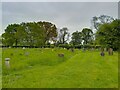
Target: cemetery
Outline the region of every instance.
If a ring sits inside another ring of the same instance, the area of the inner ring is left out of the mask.
[[[111,3],[107,2],[105,3],[95,2],[82,2],[76,3],[74,2],[70,3],[62,2],[60,3],[56,2],[52,3],[46,2],[32,2],[28,3],[8,2],[4,2],[2,8],[2,21],[3,27],[1,28],[2,32],[0,32],[0,68],[1,66],[0,75],[0,87],[7,89],[12,88],[21,88],[19,89],[26,88],[64,88],[92,88],[90,89],[97,88],[111,88],[111,90],[118,88],[118,72],[119,74],[118,66],[119,62],[118,58],[120,49],[120,19],[118,19],[118,2]]]
[[[3,75],[2,77],[3,79],[2,84],[3,88],[21,88],[19,87],[26,88],[62,88],[60,87],[67,88],[74,88],[78,87],[83,88],[85,87],[90,88],[113,88],[111,87],[117,88],[118,86],[118,60],[117,55],[118,57],[118,52],[114,51],[114,55],[109,55],[108,51],[104,51],[104,56],[100,56],[101,50],[95,49],[91,51],[86,49],[83,53],[83,49],[73,49],[73,48],[68,50],[63,48],[13,48],[3,48],[2,51],[3,56],[2,57],[2,71]]]

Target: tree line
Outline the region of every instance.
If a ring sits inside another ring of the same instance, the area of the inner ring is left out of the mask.
[[[100,45],[101,47],[105,47],[109,48],[109,47],[117,49],[119,48],[120,42],[119,44],[120,38],[120,21],[119,19],[115,19],[109,16],[105,15],[101,15],[98,17],[96,16],[92,18],[92,20],[93,26],[95,31],[97,32],[93,33],[93,30],[89,28],[84,28],[80,31],[77,31],[73,32],[70,36],[69,29],[66,27],[61,28],[63,29],[58,29],[55,24],[54,24],[50,22],[43,21],[35,22],[23,22],[19,24],[12,24],[8,25],[6,29],[5,28],[5,33],[3,33],[1,37],[2,37],[2,45],[5,46],[42,46],[54,44],[52,45],[57,46],[66,44],[75,46],[76,45],[84,45],[82,46],[89,45]],[[71,36],[71,41],[69,41],[70,39]]]

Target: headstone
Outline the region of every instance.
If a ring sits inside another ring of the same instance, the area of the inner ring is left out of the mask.
[[[66,49],[69,50],[69,48]]]
[[[74,48],[71,48],[71,52],[74,52]]]
[[[103,52],[100,53],[101,56],[105,56],[105,53]]]
[[[23,50],[25,50],[25,47],[23,47]]]
[[[85,52],[85,48],[83,48],[82,51]]]
[[[60,57],[64,57],[64,54],[62,53],[57,55]]]
[[[101,48],[101,53],[100,54],[101,56],[105,56],[104,50],[105,49]]]
[[[91,48],[92,51],[94,51],[94,48]]]
[[[113,49],[111,48],[109,48],[108,53],[109,55],[113,55]]]
[[[10,58],[5,58],[5,64],[8,69],[10,68]]]

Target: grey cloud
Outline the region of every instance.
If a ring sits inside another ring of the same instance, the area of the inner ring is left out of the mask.
[[[3,15],[3,30],[8,24],[13,23],[17,23],[29,21],[39,21],[41,20],[50,21],[56,24],[58,28],[64,27],[65,26],[69,28],[70,30],[70,32],[72,32],[76,30],[80,30],[85,27],[90,27],[90,20],[91,20],[93,16],[98,16],[104,14],[109,15],[113,17],[117,18],[118,13],[117,8],[118,8],[117,3],[111,2],[91,2],[19,2],[21,3],[15,2],[4,2],[2,7],[4,8],[2,9]]]

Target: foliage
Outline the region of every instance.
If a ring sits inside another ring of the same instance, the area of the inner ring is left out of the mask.
[[[100,15],[99,17],[95,16],[92,18],[93,26],[96,30],[98,30],[100,25],[107,23],[111,23],[114,19],[113,17],[106,15]]]
[[[106,23],[100,26],[100,27],[96,34],[96,41],[100,44],[105,47],[111,47],[117,49],[119,48],[120,42],[119,43],[120,39],[120,20],[116,20],[118,19],[114,20],[114,21],[110,23]]]
[[[74,45],[80,45],[82,41],[82,33],[77,31],[72,33],[72,38],[71,43]]]
[[[92,35],[93,37],[93,31],[92,30],[88,28],[84,28],[82,31],[82,39],[85,41],[82,43],[86,44],[90,43],[93,39]]]
[[[7,25],[9,26],[5,29],[5,33],[2,34],[3,42],[4,45],[9,46],[22,46],[26,45],[29,46],[27,45],[32,46],[37,46],[44,45],[50,41],[54,41],[54,38],[58,37],[57,36],[56,26],[54,24],[47,22],[30,22],[28,23],[15,24]]]
[[[69,35],[68,28],[66,27],[62,27],[64,28],[60,29],[59,38],[58,42],[59,44],[63,44],[67,43],[67,42],[69,39],[70,33]]]

